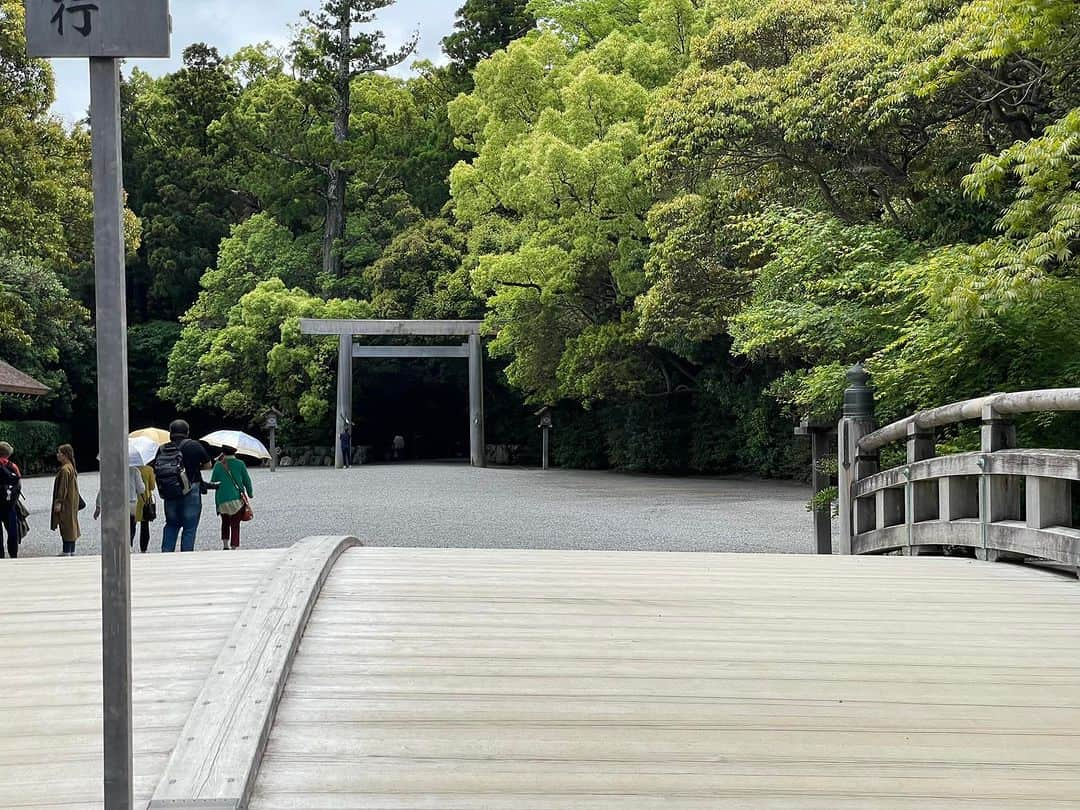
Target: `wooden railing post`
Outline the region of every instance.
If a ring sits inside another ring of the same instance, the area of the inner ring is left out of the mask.
[[[852,494],[854,482],[877,471],[878,451],[867,452],[859,449],[859,440],[874,430],[873,407],[873,394],[868,384],[869,376],[861,364],[857,364],[847,371],[848,386],[845,391],[843,415],[838,425],[838,499],[839,521],[839,554],[851,554],[856,519]]]
[[[1013,477],[989,474],[989,455],[1000,450],[1014,449],[1016,445],[1015,425],[1009,420],[1003,418],[994,410],[991,404],[983,408],[981,430],[981,451],[984,455],[980,460],[980,500],[979,511],[982,548],[976,549],[976,557],[981,560],[996,561],[1000,552],[988,547],[990,525],[998,521],[1019,519],[1022,483]]]
[[[913,421],[907,425],[906,449],[907,453],[907,480],[905,486],[905,523],[907,530],[907,544],[906,553],[910,555],[918,555],[923,549],[915,543],[914,523],[937,519],[939,515],[939,494],[937,481],[911,481],[910,476],[910,465],[936,456],[935,436],[932,428],[923,428]]]

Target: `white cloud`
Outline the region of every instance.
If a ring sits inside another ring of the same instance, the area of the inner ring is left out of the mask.
[[[184,48],[195,42],[203,42],[216,47],[224,54],[232,53],[241,46],[266,41],[283,46],[289,39],[289,26],[298,22],[301,10],[316,7],[316,0],[287,0],[270,3],[265,0],[172,0],[171,11],[173,20],[172,59],[130,60],[125,65],[125,72],[136,66],[155,76],[178,69]],[[455,12],[464,0],[398,0],[395,4],[379,11],[376,26],[385,33],[389,47],[404,42],[415,32],[420,35],[415,58],[442,62],[440,40],[451,31]],[[85,117],[89,104],[88,66],[86,60],[52,59],[56,77],[56,100],[51,110],[70,123]],[[392,71],[400,76],[409,72],[407,64]]]

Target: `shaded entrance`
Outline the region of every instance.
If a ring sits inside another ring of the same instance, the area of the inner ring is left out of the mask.
[[[373,320],[301,319],[300,326],[302,334],[317,335],[337,335],[339,339],[337,406],[334,441],[336,467],[343,467],[345,461],[338,436],[352,421],[353,358],[407,359],[412,358],[440,358],[463,359],[468,360],[469,398],[469,453],[472,466],[485,467],[483,385],[483,360],[480,333],[481,320]],[[353,345],[355,336],[411,336],[466,337],[467,341],[457,346],[375,346]]]

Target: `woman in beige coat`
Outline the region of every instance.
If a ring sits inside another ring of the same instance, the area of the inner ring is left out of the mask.
[[[58,448],[57,459],[60,465],[54,480],[53,501],[50,529],[59,530],[63,545],[61,556],[75,556],[75,542],[80,536],[78,513],[81,500],[78,485],[78,479],[73,447],[65,443]]]

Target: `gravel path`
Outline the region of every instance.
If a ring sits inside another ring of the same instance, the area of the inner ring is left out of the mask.
[[[256,520],[244,526],[244,547],[282,547],[310,534],[354,534],[370,545],[401,546],[768,552],[811,552],[811,517],[805,510],[810,488],[792,483],[729,478],[671,478],[598,472],[507,468],[474,469],[462,464],[369,465],[342,471],[324,468],[253,470]],[[59,536],[47,531],[51,478],[35,478],[23,482],[31,514],[31,534],[23,541],[22,556],[39,556],[59,553]],[[83,536],[76,546],[79,554],[98,553],[100,540],[98,525],[91,516],[98,485],[97,473],[80,475],[81,492],[90,507],[80,515]],[[211,496],[205,498],[197,549],[218,549],[218,523]],[[159,548],[164,510],[152,527],[151,552]]]

